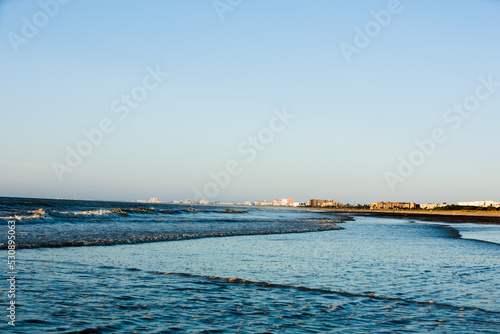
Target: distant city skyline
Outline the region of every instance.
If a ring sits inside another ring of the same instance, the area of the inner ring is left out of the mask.
[[[300,207],[335,207],[340,208],[345,207],[364,206],[368,206],[372,209],[413,209],[417,208],[431,210],[436,208],[445,207],[449,205],[462,206],[466,206],[489,207],[500,208],[500,201],[486,200],[480,200],[465,202],[419,202],[384,201],[378,202],[371,201],[366,203],[362,202],[340,202],[333,199],[309,199],[301,201],[297,201],[292,198],[287,198],[271,200],[266,200],[228,201],[215,201],[211,202],[206,200],[196,201],[189,199],[163,200],[157,197],[152,197],[148,200],[140,199],[118,200],[107,200],[87,198],[39,198],[43,199],[86,201],[132,202],[148,204],[173,204],[196,205],[235,205],[258,206],[277,206]],[[20,197],[10,196],[14,198],[24,198]]]
[[[208,201],[237,202],[260,199],[294,198],[303,201],[314,198],[369,204],[374,201],[394,201],[424,203],[500,200],[500,188],[498,144],[500,140],[500,43],[500,2],[486,0],[453,2],[408,1],[246,1],[226,7],[214,6],[213,1],[57,1],[0,1],[0,110],[3,126],[0,137],[0,197],[70,198],[129,201],[154,197],[167,201],[189,198]]]
[[[194,201],[191,199],[167,201],[163,201],[156,197],[152,197],[148,200],[135,200],[140,203],[166,204],[218,204],[222,205],[229,204],[259,206],[309,206],[316,207],[320,206],[331,207],[339,207],[351,205],[370,205],[370,208],[378,208],[391,209],[396,207],[406,209],[413,209],[419,207],[425,209],[433,209],[439,207],[444,207],[448,205],[468,206],[489,207],[500,207],[500,201],[496,201],[488,200],[465,202],[449,203],[445,202],[427,203],[403,202],[395,202],[389,201],[362,203],[355,202],[349,203],[344,203],[336,201],[333,199],[310,199],[303,201],[297,201],[292,198],[288,198],[271,200],[251,200],[240,202],[228,202],[218,201],[212,202],[204,200],[198,201]]]

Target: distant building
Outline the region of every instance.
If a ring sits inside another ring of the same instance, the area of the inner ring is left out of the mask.
[[[295,203],[294,202],[293,198],[290,198],[286,199],[278,199],[273,201],[273,206],[291,206]]]
[[[137,200],[137,202],[142,203],[160,203],[159,199],[157,198],[151,198],[148,200]]]
[[[273,204],[273,202],[269,201],[255,201],[255,205],[258,206],[272,206]]]
[[[234,203],[224,202],[218,201],[213,204],[220,205],[225,205],[223,206],[232,205],[236,205],[239,203]]]
[[[461,206],[468,206],[487,207],[500,207],[500,202],[488,201],[474,201],[472,202],[458,202],[458,205]]]
[[[322,204],[321,206],[324,207],[335,207],[337,208],[344,207],[344,204],[343,204],[339,202],[332,202],[333,200]]]
[[[401,209],[414,209],[418,207],[419,206],[415,203],[397,202],[375,202],[370,204],[370,209],[380,209],[384,210]]]
[[[254,205],[259,206],[294,206],[294,202],[295,203],[293,198],[289,198],[287,199],[277,199],[273,201],[256,201],[252,204]]]
[[[419,204],[419,207],[422,209],[431,210],[436,208],[448,206],[447,205],[446,203],[441,204],[427,203],[425,204]]]
[[[319,207],[324,206],[322,207],[329,206],[334,206],[335,203],[333,199],[331,200],[325,200],[313,199],[309,199],[308,204],[308,206],[315,207]]]

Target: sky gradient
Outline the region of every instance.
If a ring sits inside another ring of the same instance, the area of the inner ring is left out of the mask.
[[[195,197],[193,189],[202,191],[231,161],[239,164],[227,182],[223,179],[209,200],[228,201],[264,200],[292,197],[301,202],[309,198],[331,198],[343,202],[368,203],[372,201],[453,202],[479,200],[500,200],[500,130],[500,61],[500,1],[489,0],[443,1],[313,1],[200,1],[27,1],[0,1],[0,110],[2,122],[0,157],[0,196],[118,200],[158,198],[165,201]],[[68,151],[89,140],[82,132],[97,129],[108,119],[108,133],[96,137],[90,153],[72,167],[67,164]],[[416,142],[431,138],[434,129],[441,129],[447,139],[431,148],[405,177],[398,172],[403,160],[422,158]],[[460,123],[449,110],[466,103],[471,112],[463,112]],[[283,110],[295,117],[279,124],[272,119]],[[357,52],[346,58],[341,45],[357,48]],[[241,154],[252,147],[251,137],[257,138],[256,154]],[[58,178],[54,164],[72,169]],[[391,188],[388,175],[401,177]],[[127,95],[137,99],[125,103]]]

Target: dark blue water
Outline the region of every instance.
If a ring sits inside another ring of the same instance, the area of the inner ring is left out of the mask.
[[[499,245],[491,242],[464,239],[456,228],[442,224],[418,223],[400,220],[361,217],[341,224],[344,229],[316,232],[215,237],[107,246],[20,249],[18,309],[19,321],[14,329],[0,322],[0,331],[16,333],[175,333],[379,333],[500,333],[500,276]],[[239,213],[219,212],[229,208],[211,208],[212,213],[203,213],[209,221],[197,224],[210,224],[209,215],[232,217],[225,224],[240,224],[248,217],[250,227],[258,222],[273,221],[282,227],[291,224],[319,223],[326,217],[329,225],[334,217],[314,212],[278,209],[255,211],[251,208]],[[500,233],[498,227],[467,224],[467,233],[476,226],[475,235]]]
[[[175,240],[206,237],[252,234],[287,233],[338,229],[339,227],[334,224],[338,219],[298,210],[286,210],[211,206],[197,206],[111,202],[55,200],[23,199],[0,198],[0,220],[5,223],[9,220],[15,221],[17,228],[18,248],[56,247],[126,244],[170,240]],[[0,249],[6,248],[6,234],[0,237]]]

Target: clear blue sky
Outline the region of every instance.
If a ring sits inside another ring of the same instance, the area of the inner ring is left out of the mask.
[[[0,109],[2,124],[0,135],[0,196],[83,198],[111,200],[146,199],[153,196],[165,200],[193,198],[193,187],[201,190],[211,179],[208,173],[223,170],[231,159],[239,163],[241,169],[213,200],[236,201],[292,197],[299,201],[309,198],[332,198],[344,202],[392,201],[449,202],[480,200],[500,200],[500,130],[500,85],[458,124],[457,114],[448,114],[448,121],[443,119],[448,109],[474,95],[482,77],[500,81],[500,1],[489,0],[441,1],[402,1],[384,27],[370,13],[387,10],[389,1],[245,0],[228,10],[227,0],[219,1],[219,13],[211,0],[175,1],[116,1],[74,0],[69,3],[42,7],[38,1],[0,1]],[[97,128],[102,119],[109,119],[114,127],[70,173],[64,173],[61,183],[54,171],[54,161],[64,166],[68,147],[75,149],[85,138],[81,131]],[[441,128],[447,137],[414,171],[391,189],[386,174],[398,175],[399,157],[407,159],[417,148],[415,140],[429,138],[434,129]],[[270,125],[274,109],[285,109],[296,117],[250,162],[237,149],[251,137]],[[124,94],[130,94],[156,66],[169,74],[124,120],[110,106]],[[355,46],[356,29],[372,28],[369,46],[359,47],[348,63],[340,45]],[[479,88],[484,95],[488,88]]]

